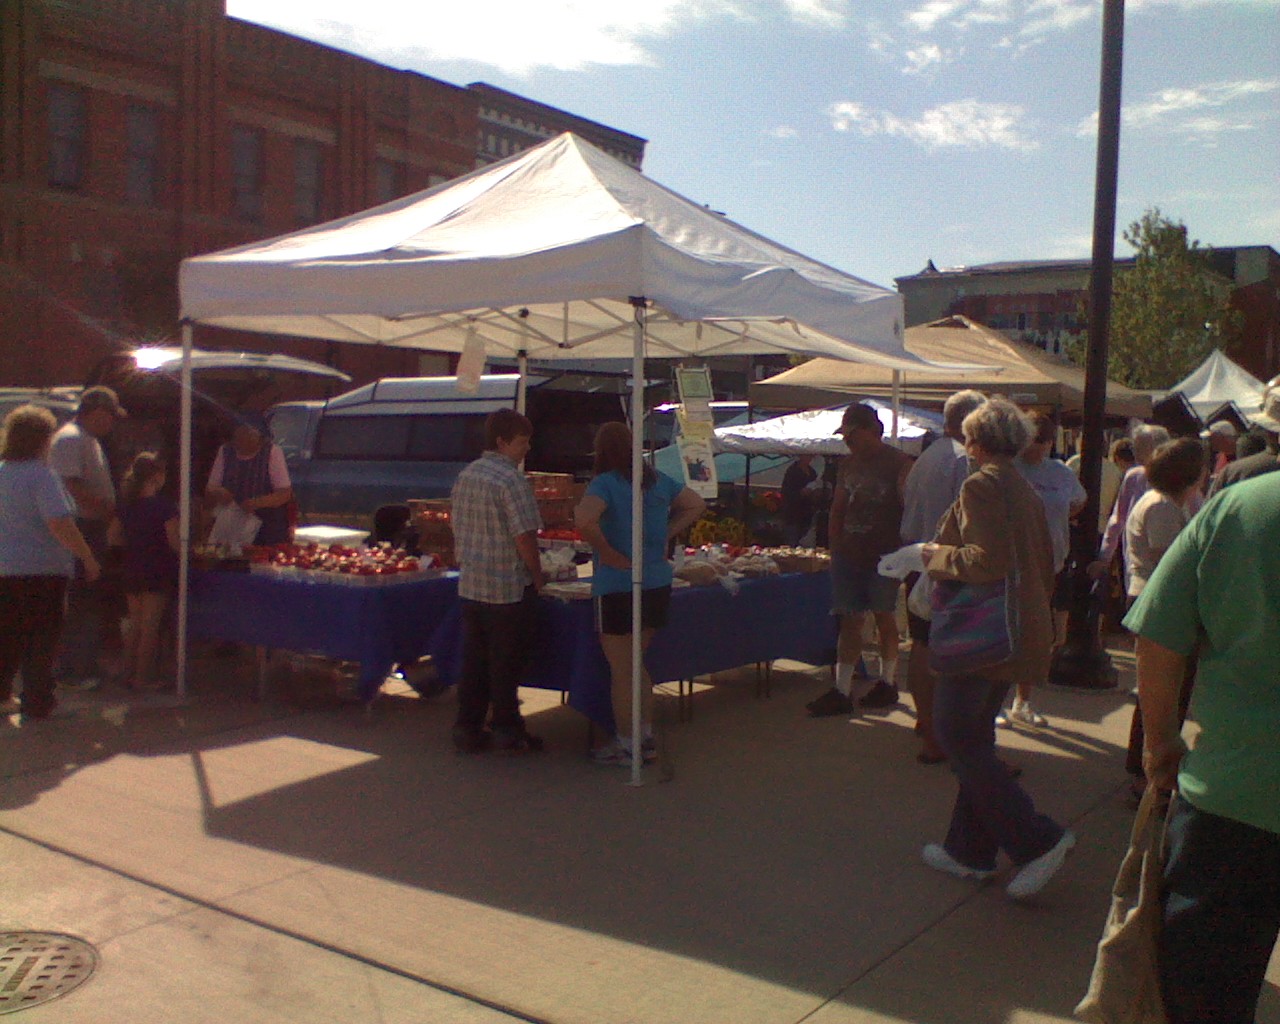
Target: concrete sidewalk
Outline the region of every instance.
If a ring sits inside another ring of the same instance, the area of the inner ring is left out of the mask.
[[[448,741],[453,697],[424,700],[408,691],[386,693],[369,714],[320,688],[295,688],[290,703],[255,704],[249,660],[196,661],[190,702],[180,707],[114,694],[84,696],[75,718],[22,730],[0,725],[0,930],[65,931],[93,943],[102,958],[95,976],[64,998],[22,1011],[24,1022],[155,1022],[554,1022],[558,1024],[841,1024],[900,1021],[940,1024],[1065,1021],[1084,989],[1131,817],[1121,765],[1131,709],[1127,682],[1108,695],[1049,690],[1037,702],[1053,728],[1000,735],[1040,807],[1079,832],[1081,842],[1057,880],[1034,902],[1011,904],[999,879],[980,887],[938,875],[920,864],[919,848],[942,835],[956,785],[944,767],[917,765],[909,704],[856,719],[808,720],[802,705],[828,684],[825,672],[784,664],[774,673],[771,698],[758,698],[752,670],[718,676],[695,695],[693,721],[672,726],[675,779],[629,788],[626,771],[587,762],[584,721],[547,692],[524,691],[531,728],[548,739],[546,754],[519,758],[455,756]],[[1280,1024],[1280,966],[1274,962],[1258,1021]]]

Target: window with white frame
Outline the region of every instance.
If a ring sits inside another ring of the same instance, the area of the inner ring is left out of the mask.
[[[262,134],[257,130],[243,126],[232,126],[231,134],[232,207],[235,215],[245,220],[257,222],[263,219],[264,206],[263,195],[263,145]]]
[[[324,165],[322,144],[312,140],[300,139],[295,141],[294,160],[294,211],[297,221],[302,224],[312,224],[322,219],[324,214],[323,177]]]
[[[126,111],[126,133],[125,192],[129,202],[144,205],[153,205],[156,199],[159,180],[159,115],[155,108],[139,104],[130,104]]]
[[[48,181],[51,186],[68,189],[79,189],[83,183],[87,143],[87,119],[85,99],[82,90],[59,84],[49,84],[47,93],[48,143]]]

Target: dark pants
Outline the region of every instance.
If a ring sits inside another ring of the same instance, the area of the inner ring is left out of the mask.
[[[1159,964],[1162,992],[1170,1024],[1248,1024],[1253,1021],[1265,972],[1280,929],[1280,835],[1197,809],[1182,799],[1174,809],[1168,828],[1169,851],[1164,880],[1164,926],[1159,945]]]
[[[535,591],[529,586],[520,602],[509,604],[492,604],[469,600],[461,600],[463,632],[462,670],[458,690],[458,727],[474,731],[482,729],[492,704],[491,728],[518,733],[523,730],[517,691],[532,640],[536,603]]]
[[[57,678],[70,682],[74,682],[97,677],[100,673],[98,662],[104,615],[103,585],[101,580],[90,583],[84,578],[83,565],[77,560],[75,577],[67,586],[65,622],[61,646],[58,651],[54,671]],[[90,520],[77,518],[77,524],[87,544],[101,564],[106,556],[107,524],[100,520]]]
[[[26,577],[0,577],[0,697],[9,698],[15,676],[20,669],[23,682],[20,704],[22,713],[34,718],[46,717],[56,705],[52,664],[62,628],[67,580],[60,576],[30,576]]]
[[[1045,815],[1037,813],[1031,800],[996,755],[994,717],[1001,708],[1010,684],[974,676],[940,676],[934,694],[934,732],[960,785],[944,847],[960,863],[979,870],[995,869],[998,850],[1003,850],[1015,864],[1022,865],[1046,853],[1061,840],[1064,829]]]

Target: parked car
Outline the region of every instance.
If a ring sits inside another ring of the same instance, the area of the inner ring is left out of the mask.
[[[22,405],[33,404],[52,412],[60,425],[70,420],[75,414],[82,388],[76,387],[34,388],[26,387],[2,387],[0,391],[0,421],[11,411]]]
[[[418,499],[447,498],[460,471],[484,451],[484,420],[493,410],[515,407],[519,376],[514,374],[483,375],[474,394],[460,391],[455,377],[386,378],[321,402],[286,402],[267,410],[274,437],[285,453],[301,515],[306,522],[357,523],[367,526],[378,507]],[[624,419],[624,397],[612,391],[595,391],[566,386],[555,378],[533,377],[528,385],[527,410],[535,429],[526,465],[530,470],[567,473],[584,480],[590,475],[594,432],[600,423]]]

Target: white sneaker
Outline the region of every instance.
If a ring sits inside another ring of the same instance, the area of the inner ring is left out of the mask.
[[[1006,888],[1007,895],[1015,899],[1022,899],[1036,894],[1043,888],[1062,866],[1069,851],[1076,844],[1076,838],[1073,832],[1068,829],[1063,834],[1058,843],[1043,855],[1023,865]]]
[[[996,714],[995,723],[996,727],[1008,729],[1012,728],[1011,711],[1007,709],[1003,709]]]
[[[982,881],[989,878],[995,874],[994,870],[982,870],[968,867],[958,861],[948,853],[942,845],[930,843],[922,848],[922,860],[928,866],[938,871],[952,875],[959,878]]]
[[[591,751],[590,757],[596,763],[630,767],[631,761],[631,754],[615,736],[602,746]]]
[[[1048,725],[1047,719],[1035,712],[1029,701],[1015,701],[1007,716],[1018,724],[1031,728],[1042,728]]]

